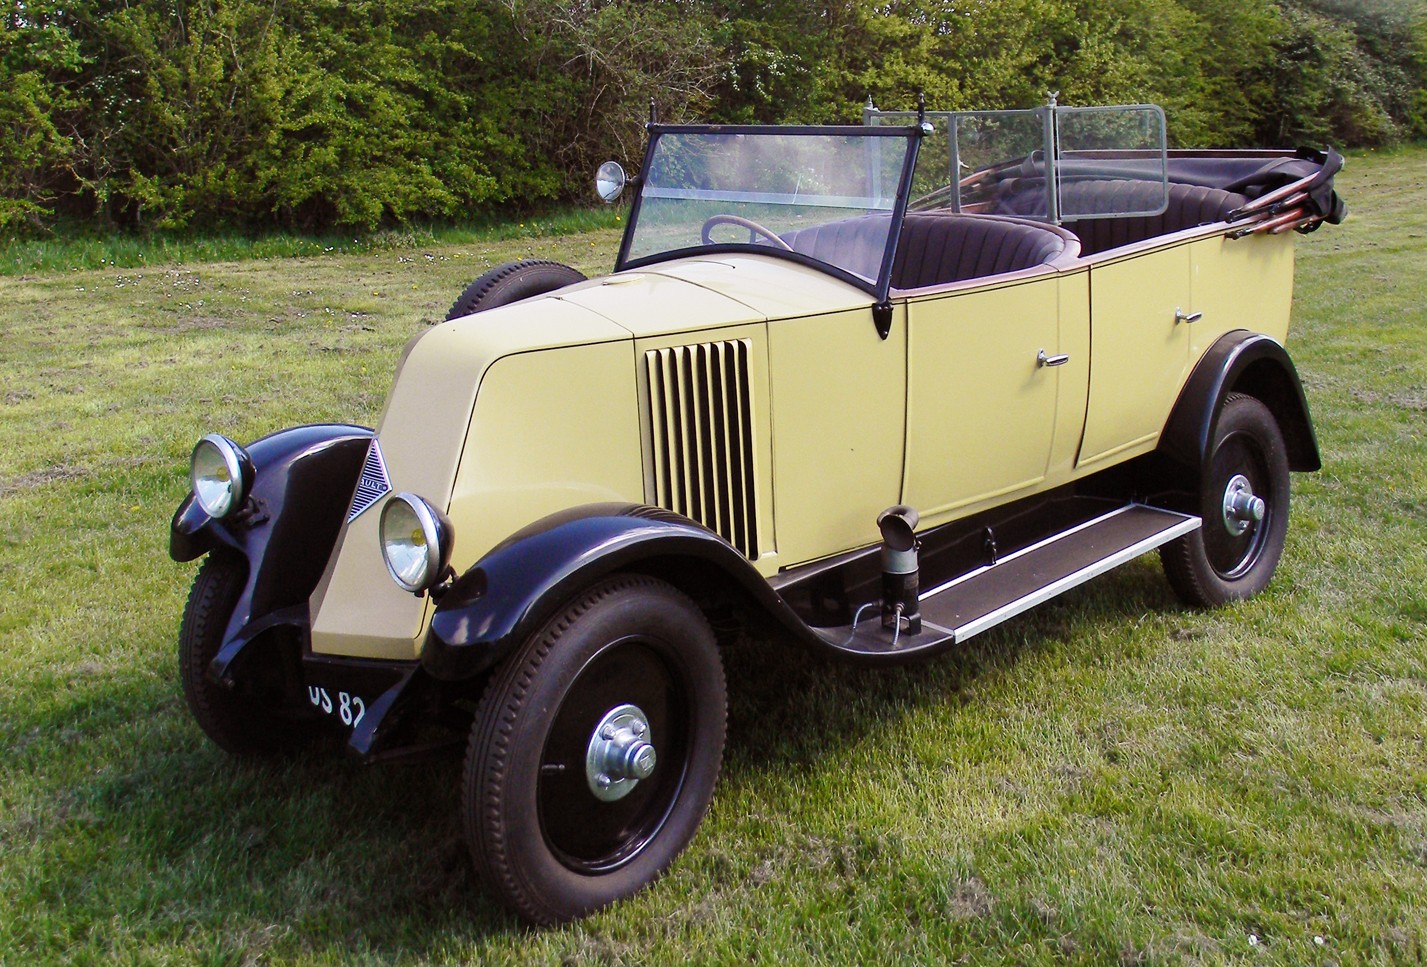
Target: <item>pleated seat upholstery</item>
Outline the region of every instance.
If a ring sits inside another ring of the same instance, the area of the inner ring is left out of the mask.
[[[893,287],[904,289],[951,283],[1027,269],[1050,262],[1066,252],[1067,240],[1053,231],[1033,224],[983,215],[943,213],[915,213],[906,216],[893,271]]]
[[[1126,217],[1096,217],[1123,211],[1154,208],[1160,201],[1160,184],[1153,182],[1107,179],[1063,183],[1061,190],[1062,217],[1065,225],[1081,239],[1083,256],[1203,225],[1223,221],[1231,211],[1247,203],[1248,196],[1216,188],[1177,183],[1168,184],[1167,210],[1157,215]],[[1011,195],[1003,204],[1003,209],[1012,214],[1025,214],[1044,209],[1044,194],[1040,188]]]
[[[1070,240],[1054,230],[1026,222],[992,216],[937,212],[908,214],[905,218],[892,273],[893,288],[908,289],[956,282],[1030,268],[1050,261],[1065,253]],[[887,215],[858,217],[794,232],[782,236],[794,251],[833,264],[874,266],[882,250]]]
[[[851,269],[868,278],[878,275],[891,215],[868,215],[843,220],[787,233],[781,237],[795,252],[829,264]]]

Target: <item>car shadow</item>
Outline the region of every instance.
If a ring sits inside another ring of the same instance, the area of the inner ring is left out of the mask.
[[[320,960],[388,959],[524,931],[478,888],[462,834],[459,810],[461,763],[459,755],[368,767],[320,747],[268,760],[233,759],[205,740],[187,712],[177,682],[136,675],[69,683],[49,706],[3,723],[18,731],[6,766],[18,808],[0,821],[0,853],[29,886],[17,904],[32,902],[37,944],[53,928],[93,940],[100,961],[124,951],[171,949],[178,958],[249,964],[299,950]]]
[[[461,764],[458,753],[410,763],[364,767],[327,751],[259,762],[232,760],[205,741],[189,719],[175,684],[147,679],[89,691],[51,709],[52,722],[38,724],[30,733],[72,737],[37,753],[56,778],[38,777],[53,808],[36,810],[28,823],[55,865],[43,872],[49,893],[85,912],[82,900],[96,882],[107,884],[131,939],[178,917],[212,930],[215,949],[238,960],[261,959],[267,946],[285,949],[294,935],[307,954],[323,957],[411,957],[525,934],[525,927],[482,894],[469,858],[459,815]],[[1076,626],[1116,623],[1147,612],[1174,610],[1174,602],[1155,567],[1125,567],[934,659],[875,670],[827,660],[782,641],[750,639],[730,647],[726,655],[730,698],[725,777],[741,783],[837,753],[873,727],[889,731],[920,708],[981,701],[980,682],[1073,635]],[[84,768],[91,727],[113,733],[93,766]],[[575,925],[572,943],[592,928]]]
[[[1072,639],[1076,625],[1117,624],[1147,613],[1171,613],[1182,607],[1169,589],[1155,560],[1151,559],[1118,570],[1072,590],[936,656],[888,666],[872,667],[812,654],[796,645],[781,647],[764,639],[746,638],[728,650],[725,662],[729,679],[729,733],[725,773],[772,771],[836,754],[847,745],[862,741],[872,720],[879,729],[895,728],[897,721],[919,709],[948,703],[967,705],[981,700],[978,686],[989,674],[1007,671],[1028,656]]]

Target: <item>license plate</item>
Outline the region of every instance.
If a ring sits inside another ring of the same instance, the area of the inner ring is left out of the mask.
[[[357,694],[342,690],[329,689],[321,685],[308,685],[307,692],[310,703],[319,714],[335,717],[345,727],[354,728],[360,723],[366,712],[367,702]]]

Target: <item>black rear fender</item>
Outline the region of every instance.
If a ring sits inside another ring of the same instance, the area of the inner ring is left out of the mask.
[[[1270,336],[1239,330],[1222,336],[1199,361],[1175,404],[1160,441],[1159,451],[1197,480],[1211,449],[1223,398],[1230,393],[1249,395],[1262,401],[1277,420],[1287,448],[1290,470],[1313,472],[1321,468],[1321,458],[1305,395],[1294,365],[1285,348]]]

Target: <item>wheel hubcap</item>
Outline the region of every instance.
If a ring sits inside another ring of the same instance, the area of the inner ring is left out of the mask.
[[[586,776],[591,792],[602,801],[611,802],[624,798],[643,780],[651,777],[657,764],[657,754],[647,715],[637,706],[625,704],[609,710],[597,725],[588,742],[586,758]]]
[[[551,724],[542,754],[537,794],[540,823],[546,842],[567,868],[585,874],[604,874],[635,859],[661,830],[677,801],[688,768],[693,710],[692,687],[670,644],[656,637],[629,636],[610,643],[592,658],[571,684]]]
[[[1225,490],[1222,505],[1222,514],[1224,525],[1229,534],[1235,537],[1243,535],[1251,525],[1263,521],[1265,514],[1265,502],[1254,494],[1249,480],[1243,474],[1237,474],[1229,480]]]

